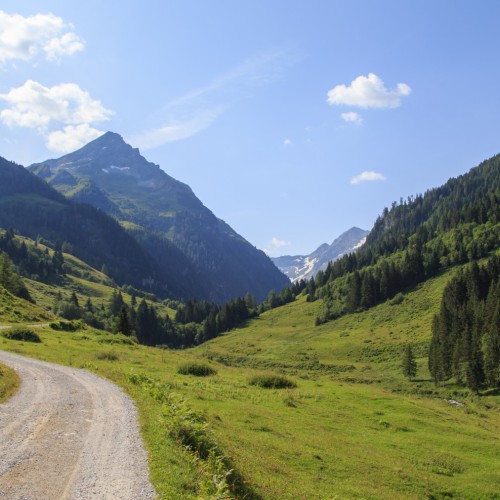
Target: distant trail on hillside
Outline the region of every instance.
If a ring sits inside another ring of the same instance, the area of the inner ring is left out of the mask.
[[[0,351],[0,361],[17,371],[23,383],[17,394],[0,406],[0,498],[45,499],[152,499],[157,496],[148,478],[147,457],[140,438],[135,407],[132,402],[117,386],[87,371],[53,364],[31,359]]]

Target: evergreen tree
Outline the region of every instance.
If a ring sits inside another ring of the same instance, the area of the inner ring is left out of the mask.
[[[121,291],[116,292],[116,290],[114,290],[110,301],[110,307],[109,305],[111,315],[113,316],[117,316],[120,312],[124,304],[124,301],[122,296]]]
[[[376,303],[375,288],[375,281],[371,272],[367,270],[363,275],[361,283],[360,299],[360,303],[361,307],[366,308],[372,307]]]
[[[410,380],[416,376],[417,372],[417,364],[412,351],[411,345],[408,344],[404,352],[402,367],[404,376],[406,376]]]
[[[71,294],[70,298],[70,302],[76,307],[79,308],[79,302],[76,293],[73,291]]]
[[[85,304],[85,308],[87,312],[92,313],[94,309],[93,306],[92,302],[90,297],[88,297],[86,302]]]
[[[353,312],[357,310],[360,306],[361,298],[361,279],[358,271],[354,271],[354,273],[350,276],[349,280],[349,284],[348,293],[346,304],[346,308],[348,312]]]
[[[122,305],[119,315],[118,314],[115,330],[117,333],[121,333],[127,336],[132,336],[132,329],[127,307],[124,305]]]
[[[484,366],[484,372],[487,383],[492,387],[496,387],[500,385],[500,292],[500,279],[496,283],[491,284],[485,307],[485,332],[483,338]]]

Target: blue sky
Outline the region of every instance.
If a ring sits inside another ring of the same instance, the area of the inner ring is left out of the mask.
[[[64,154],[107,130],[115,131],[176,179],[188,183],[205,205],[258,248],[264,248],[272,255],[308,253],[354,225],[369,229],[380,212],[394,201],[439,185],[500,151],[500,29],[500,3],[496,1],[322,1],[302,2],[290,0],[190,1],[3,1],[0,16],[0,155],[25,165]]]

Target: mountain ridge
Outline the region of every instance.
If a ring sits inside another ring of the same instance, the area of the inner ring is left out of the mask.
[[[82,148],[59,158],[31,165],[28,170],[45,179],[53,187],[68,197],[96,206],[118,220],[154,257],[159,266],[168,265],[168,252],[185,258],[184,273],[195,273],[199,288],[192,290],[191,296],[221,302],[250,293],[262,301],[271,289],[280,290],[289,284],[288,280],[262,251],[258,250],[222,220],[218,218],[198,199],[189,186],[171,177],[158,166],[144,158],[137,149],[127,144],[119,134],[109,131]],[[165,249],[159,248],[160,241]]]
[[[326,243],[321,244],[316,250],[307,255],[298,255],[292,256],[288,255],[271,258],[275,264],[293,283],[304,279],[306,280],[315,277],[318,272],[325,269],[330,261],[334,261],[346,254],[354,251],[363,244],[369,232],[356,227],[352,227],[340,235],[329,245]]]

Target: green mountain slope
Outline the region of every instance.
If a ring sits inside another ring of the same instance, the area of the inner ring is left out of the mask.
[[[55,243],[68,243],[73,249],[74,254],[99,269],[105,264],[111,277],[122,283],[128,283],[145,289],[154,279],[155,271],[150,258],[133,238],[114,220],[101,211],[87,204],[78,204],[67,199],[45,183],[22,167],[0,158],[0,228],[14,228],[22,234],[35,239],[40,236]]]
[[[176,251],[175,260],[181,254],[191,265],[197,278],[195,288],[190,290],[192,296],[222,302],[249,292],[260,300],[266,297],[271,289],[280,290],[289,283],[285,276],[276,268],[265,254],[251,245],[203,205],[188,186],[167,175],[159,166],[149,162],[135,149],[126,144],[118,134],[108,132],[79,150],[55,160],[50,160],[30,167],[31,171],[45,179],[54,187],[69,197],[91,204],[104,210],[115,217],[134,234],[163,267],[168,259],[164,257]],[[189,273],[189,267],[177,266]]]

